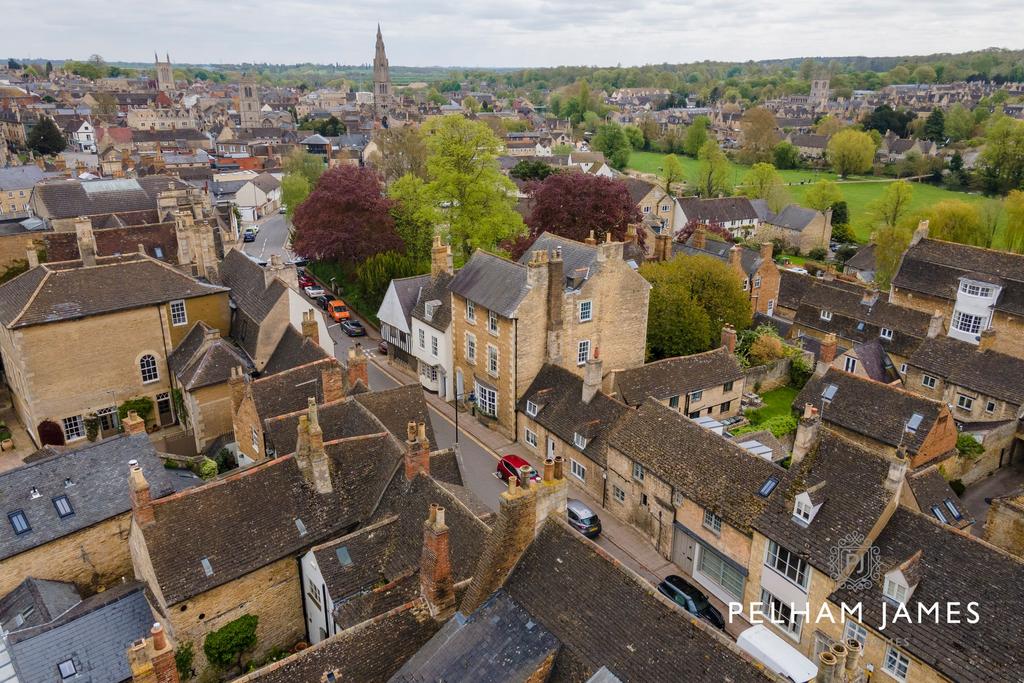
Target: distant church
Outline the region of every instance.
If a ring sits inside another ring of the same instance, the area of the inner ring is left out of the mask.
[[[239,115],[241,128],[259,128],[262,124],[261,102],[260,103],[258,86],[254,78],[244,73],[239,88]]]
[[[157,85],[158,90],[165,92],[173,92],[175,89],[175,83],[173,73],[173,69],[168,52],[165,63],[160,61],[158,55],[154,53],[156,73]]]
[[[376,38],[375,55],[373,65],[373,75],[374,83],[373,98],[374,114],[375,120],[380,121],[382,127],[387,128],[389,124],[389,117],[391,112],[392,96],[388,61],[379,23]]]

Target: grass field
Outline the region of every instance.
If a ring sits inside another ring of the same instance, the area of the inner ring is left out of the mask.
[[[851,225],[858,241],[865,242],[869,239],[872,227],[868,215],[868,206],[882,194],[890,180],[883,180],[873,176],[861,177],[852,177],[844,181],[839,181],[841,190],[849,208]],[[915,182],[910,207],[911,212],[922,210],[940,201],[954,199],[975,203],[985,202],[986,198],[980,195],[954,191],[933,185]],[[793,201],[801,203],[811,184],[823,179],[838,181],[837,176],[832,172],[807,170],[781,170],[780,174],[787,185]],[[652,152],[632,152],[628,167],[644,173],[660,174],[661,166],[665,155]],[[731,180],[734,185],[740,184],[750,167],[730,162],[732,175]],[[695,172],[698,164],[696,159],[678,155],[688,177]],[[995,246],[999,246],[998,235]]]

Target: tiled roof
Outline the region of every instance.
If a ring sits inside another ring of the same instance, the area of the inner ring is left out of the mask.
[[[908,365],[918,368],[926,373],[943,378],[951,384],[1006,401],[1016,406],[1024,405],[1024,383],[1020,382],[1024,374],[1024,360],[988,349],[980,352],[977,346],[948,337],[941,336],[925,339],[908,361]]]
[[[427,438],[432,448],[437,448],[438,444],[432,425],[425,397],[419,384],[409,384],[389,389],[354,394],[354,399],[365,407],[386,427],[388,431],[401,441],[405,441],[408,422],[424,422]]]
[[[795,467],[790,468],[790,478],[778,486],[767,507],[755,522],[755,527],[767,537],[809,562],[812,566],[829,575],[835,572],[832,554],[842,539],[849,537],[867,539],[893,499],[893,493],[884,487],[889,471],[889,461],[882,456],[829,432],[825,432],[816,448]],[[818,494],[826,500],[808,526],[794,520],[794,496],[817,485],[823,485]]]
[[[362,405],[350,397],[317,406],[317,413],[325,442],[349,437],[383,433],[387,429]],[[273,448],[275,455],[282,456],[294,453],[296,449],[299,417],[307,414],[307,409],[303,408],[296,411],[267,419],[264,424],[268,449]],[[400,434],[395,435],[401,439],[405,439],[405,427]]]
[[[695,239],[692,235],[686,244],[673,243],[672,248],[673,254],[699,255],[710,256],[726,263],[729,262],[731,248],[735,245],[731,242],[725,242],[707,238],[703,249],[694,246]],[[759,251],[740,245],[740,263],[745,273],[749,276],[753,275],[762,265],[764,261],[761,257]]]
[[[306,409],[309,397],[314,398],[318,404],[323,403],[323,390],[322,373],[328,371],[339,371],[337,359],[329,358],[293,368],[290,370],[252,380],[251,385],[252,396],[259,416],[264,420]]]
[[[568,528],[561,520],[548,519],[515,567],[505,584],[506,593],[561,642],[566,656],[583,676],[570,679],[560,672],[566,659],[560,657],[551,676],[555,679],[584,681],[604,665],[622,681],[729,681],[733,682],[767,680],[766,674],[742,656],[728,640],[662,601],[653,587],[610,558],[594,544]],[[671,656],[652,656],[652,653],[671,653]]]
[[[786,471],[750,453],[736,444],[702,427],[676,411],[648,398],[636,411],[628,414],[614,429],[608,439],[609,446],[617,450],[701,506],[709,509],[743,532],[747,531],[769,501],[780,496],[777,489],[767,499],[757,494],[768,478],[784,479]]]
[[[955,300],[961,277],[982,274],[999,278],[1003,288],[994,309],[1017,315],[1024,315],[1024,255],[1013,254],[1006,252],[926,238],[909,248],[904,256],[899,270],[893,278],[893,286],[920,292],[948,300]]]
[[[29,628],[50,622],[81,601],[81,597],[75,585],[69,582],[37,579],[29,576],[0,600],[0,624],[5,631],[12,631],[22,628]],[[22,621],[19,627],[16,620],[20,616]]]
[[[325,445],[330,464],[333,493],[318,495],[305,480],[293,456],[286,456],[252,467],[187,492],[154,503],[155,523],[142,529],[157,582],[168,605],[175,604],[289,556],[333,535],[350,530],[367,518],[404,455],[393,437],[378,435],[331,442]],[[207,575],[201,560],[206,559],[213,571]],[[295,522],[301,519],[305,534]]]
[[[794,400],[792,407],[800,413],[807,402],[819,409],[823,420],[893,447],[904,445],[911,454],[917,453],[943,413],[943,404],[895,386],[864,378],[830,367],[824,375],[812,377]],[[915,413],[921,420],[914,433],[907,430],[908,424]],[[823,400],[823,393],[828,386],[836,387],[830,401]]]
[[[684,197],[678,199],[683,212],[688,220],[696,220],[703,223],[716,223],[723,224],[727,222],[758,220],[758,215],[750,200],[745,197],[728,197],[704,199],[693,197]]]
[[[907,605],[911,614],[916,615],[917,605],[929,606],[936,602],[943,609],[949,603],[959,604],[963,610],[969,602],[977,602],[978,623],[968,623],[966,611],[960,624],[950,623],[943,617],[937,625],[932,619],[915,619],[909,624],[904,620],[893,620],[894,606],[883,598],[881,577],[865,590],[840,589],[830,597],[831,602],[862,603],[863,622],[877,631],[882,625],[882,604],[886,605],[888,616],[883,636],[899,641],[902,649],[950,680],[971,682],[1019,680],[1024,669],[1024,654],[1019,645],[1019,634],[1024,632],[1024,615],[1019,608],[1024,600],[1024,564],[1021,560],[940,523],[931,517],[899,507],[873,544],[879,549],[882,575],[921,551],[920,566],[921,578]]]
[[[449,288],[453,275],[443,272],[432,278],[422,287],[415,305],[411,311],[411,316],[440,331],[446,331],[451,322],[451,298]],[[426,317],[426,305],[427,301],[439,301],[440,305],[435,307],[430,318]]]
[[[639,178],[632,176],[627,176],[621,179],[627,188],[633,203],[637,204],[647,196],[657,186]],[[584,160],[578,158],[578,154],[572,154],[572,161],[579,163]]]
[[[125,179],[82,181],[77,179],[46,182],[39,185],[34,189],[36,200],[45,207],[46,217],[56,219],[126,211],[155,209],[157,205],[157,194],[168,189],[186,190],[189,186],[173,176],[165,175],[153,175],[135,179]],[[141,132],[135,132],[136,140]]]
[[[519,305],[529,290],[526,267],[478,249],[473,254],[470,259],[457,273],[453,279],[450,288],[452,292],[506,318],[515,317]]]
[[[533,243],[527,251],[520,258],[518,262],[525,267],[529,262],[533,251],[544,251],[552,254],[559,249],[563,262],[563,271],[567,278],[576,272],[592,275],[599,269],[598,252],[598,247],[565,238],[548,232],[543,232]]]
[[[126,653],[132,642],[147,635],[154,619],[145,595],[145,585],[135,582],[119,585],[86,599],[53,621],[46,624],[8,634],[8,648],[20,681],[58,681],[58,664],[70,659],[74,662],[82,680],[99,681],[121,681],[130,679],[131,675]]]
[[[796,309],[806,296],[819,291],[821,287],[827,287],[831,289],[838,289],[850,292],[856,292],[859,296],[867,290],[864,286],[836,279],[830,280],[824,280],[780,268],[780,281],[779,302],[780,306]]]
[[[198,321],[173,351],[169,358],[169,365],[182,387],[190,391],[204,387],[227,382],[233,368],[241,367],[247,372],[253,369],[249,359],[227,340],[220,337],[218,331],[210,327],[204,321]],[[213,334],[217,338],[204,345],[204,340]]]
[[[801,231],[822,214],[815,210],[802,207],[796,204],[790,204],[784,208],[779,213],[770,215],[766,220],[771,225],[797,231]]]
[[[129,254],[137,252],[140,244],[145,248],[146,255],[177,265],[178,253],[177,233],[173,222],[157,223],[142,225],[130,225],[107,228],[102,228],[99,221],[93,221],[94,234],[98,256],[112,256],[120,254]],[[81,258],[76,234],[72,232],[54,232],[46,234],[43,238],[46,244],[47,259],[52,262],[76,260]],[[113,214],[109,217],[112,222],[118,222],[119,214]]]
[[[286,371],[296,367],[332,357],[315,341],[306,337],[290,323],[286,328],[282,336],[262,371],[264,376]]]
[[[639,406],[650,396],[660,401],[698,390],[702,390],[743,379],[743,372],[735,356],[723,347],[707,352],[665,359],[640,366],[615,372],[615,389],[622,401],[631,406]]]
[[[153,498],[173,493],[182,482],[163,466],[147,434],[118,436],[38,460],[30,464],[0,473],[0,489],[3,493],[1,512],[6,514],[22,509],[31,528],[29,532],[16,535],[10,523],[0,524],[0,560],[63,537],[128,511],[130,507],[128,492],[129,461],[137,460],[150,483]],[[67,497],[75,514],[60,519],[52,499],[62,495]]]
[[[136,255],[100,258],[96,266],[86,267],[79,262],[48,263],[40,265],[0,286],[0,320],[8,329],[83,318],[89,316],[162,304],[170,301],[226,292],[225,288],[200,281],[152,258]]]
[[[537,415],[530,418],[571,446],[577,433],[588,440],[583,453],[600,466],[604,466],[606,460],[605,447],[608,433],[629,409],[623,404],[598,391],[588,405],[582,401],[583,379],[560,366],[545,364],[518,403],[517,411],[525,414],[528,400],[536,403],[539,408]]]
[[[847,268],[866,271],[876,271],[876,246],[873,242],[861,247],[854,256],[847,260],[844,265]]]
[[[0,168],[0,191],[10,191],[30,189],[37,183],[43,180],[45,176],[42,170],[34,164],[4,168]]]
[[[231,299],[257,323],[262,322],[288,289],[280,279],[274,277],[268,287],[264,268],[240,251],[233,249],[228,251],[220,265],[220,277],[225,286],[231,289]]]
[[[930,465],[909,474],[907,480],[918,506],[923,514],[936,516],[932,510],[933,506],[938,507],[946,522],[963,529],[975,522],[973,517],[940,471],[938,465]],[[950,503],[960,514],[962,519],[958,521],[952,511],[947,508]]]

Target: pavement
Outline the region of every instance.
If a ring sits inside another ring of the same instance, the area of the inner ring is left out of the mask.
[[[543,463],[533,452],[484,425],[466,412],[458,414],[458,440],[457,447],[465,484],[487,506],[497,512],[499,495],[507,487],[496,475],[497,462],[504,454],[516,454],[525,458],[540,471]],[[569,497],[579,499],[601,515],[602,534],[595,542],[611,556],[648,581],[656,583],[669,574],[680,573],[680,569],[660,555],[651,543],[627,525],[602,510],[601,505],[570,479]],[[368,360],[368,378],[372,391],[420,382],[416,374],[377,352],[379,333],[365,320],[361,319],[368,336],[357,338],[348,337],[337,323],[329,324],[328,331],[333,339],[335,356],[345,363],[350,347],[359,342]],[[285,245],[288,233],[288,225],[285,216],[276,214],[263,220],[257,241],[242,245],[247,254],[267,259],[276,252],[288,260],[292,255]],[[434,393],[424,391],[436,440],[435,448],[448,448],[456,445],[456,409]],[[728,626],[728,632],[734,636],[746,625],[737,624]],[[726,615],[727,609],[709,594],[709,598]]]
[[[968,486],[961,498],[964,505],[974,518],[976,522],[969,528],[972,534],[979,537],[984,535],[984,530],[991,499],[1008,494],[1020,488],[1024,483],[1024,460],[1018,457],[1017,461],[999,469],[989,476]]]

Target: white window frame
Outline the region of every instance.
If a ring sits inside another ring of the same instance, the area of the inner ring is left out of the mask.
[[[577,432],[574,432],[573,440],[574,446],[582,451],[586,448],[588,441],[586,437]]]
[[[762,279],[759,275],[754,278],[753,287],[755,289],[757,289],[761,287]]]
[[[536,432],[527,427],[524,427],[524,440],[530,447],[536,448],[538,444]]]
[[[251,427],[251,443],[254,450],[258,453],[260,450],[260,444],[259,433],[255,427]]]
[[[883,592],[884,597],[901,604],[905,603],[907,597],[908,589],[903,585],[898,583],[889,577],[886,577],[884,581]]]
[[[581,366],[585,365],[590,356],[591,345],[590,340],[581,340],[578,342],[577,357],[577,365]]]
[[[846,621],[844,629],[843,641],[850,640],[855,640],[859,642],[863,648],[867,639],[867,632],[866,628],[851,619]]]
[[[155,355],[151,354],[145,354],[139,358],[139,366],[141,379],[143,384],[149,384],[160,380],[158,364]]]
[[[806,523],[809,523],[811,518],[812,507],[801,500],[796,500],[794,506],[794,516]]]
[[[582,482],[586,482],[586,467],[573,458],[570,458],[570,473],[575,477]]]
[[[850,356],[846,356],[844,360],[844,369],[846,372],[853,373],[856,371],[857,363],[857,359]]]
[[[793,605],[784,601],[762,588],[761,597],[762,609],[771,622],[795,641],[799,642],[803,623],[803,615],[794,613]]]
[[[613,499],[617,502],[621,504],[625,504],[625,498],[626,494],[625,490],[615,485],[612,486]]]
[[[737,570],[717,553],[710,550],[702,543],[698,543],[699,551],[699,558],[697,562],[697,569],[701,575],[710,579],[737,600],[742,600],[746,579],[744,575]]]
[[[984,328],[986,321],[985,316],[975,315],[958,310],[954,312],[953,319],[951,323],[952,328],[964,333],[974,335],[979,335]]]
[[[187,311],[184,300],[176,300],[169,302],[169,307],[172,326],[180,326],[187,325],[188,321],[187,315]]]
[[[921,384],[928,388],[935,388],[938,380],[934,377],[926,374],[922,376]]]
[[[439,341],[437,335],[431,335],[431,352],[434,357],[437,357],[439,352]]]
[[[887,340],[893,340],[893,330],[888,328],[880,328],[880,338]]]
[[[992,294],[992,288],[967,282],[961,282],[959,291],[970,296],[982,298],[990,298]]]
[[[62,681],[76,678],[78,674],[77,666],[71,658],[58,663],[58,672]],[[70,665],[70,669],[66,668],[66,665]]]
[[[644,468],[642,464],[634,461],[632,469],[632,478],[637,481],[643,482],[645,477],[645,472]]]
[[[426,339],[425,330],[419,328],[417,337],[418,339],[418,347],[422,349],[426,349]]]
[[[720,535],[722,526],[722,518],[706,508],[703,511],[702,525],[716,535]]]
[[[806,561],[784,547],[769,539],[764,564],[791,583],[805,591],[809,588],[810,569]]]
[[[690,392],[689,397],[690,402],[693,403],[697,402],[701,400],[703,396],[703,390],[697,390]]]
[[[488,330],[492,335],[496,335],[499,333],[498,318],[497,314],[493,311],[488,311]]]
[[[995,401],[991,400],[986,401],[985,412],[988,413],[995,413],[998,407]]]
[[[901,363],[899,371],[901,375],[905,375],[907,373],[907,369],[908,369],[907,363]]]
[[[467,332],[465,341],[466,345],[466,357],[468,363],[475,364],[476,362],[476,339],[474,334]]]
[[[593,305],[592,300],[585,300],[578,303],[578,318],[580,322],[590,322],[593,318]]]
[[[468,322],[475,323],[476,319],[475,314],[475,302],[468,300],[466,302],[466,319]]]
[[[477,404],[481,412],[485,415],[496,417],[497,415],[498,397],[497,390],[486,387],[481,385],[475,384],[475,391],[477,398]]]
[[[535,403],[533,401],[527,400],[526,405],[526,414],[531,417],[536,416],[539,411],[539,406]]]
[[[970,397],[963,394],[957,394],[957,407],[961,409],[966,411],[970,411],[973,409],[973,405],[974,399]]]
[[[84,421],[81,415],[73,415],[62,419],[62,426],[65,442],[70,442],[85,438],[86,434]]]
[[[831,321],[832,317],[832,312],[825,309],[822,309],[820,313],[820,319],[826,321]]]
[[[498,377],[500,368],[499,357],[499,351],[497,347],[491,344],[487,344],[487,370],[488,374],[494,377]]]
[[[911,662],[909,658],[893,645],[888,645],[886,651],[882,667],[883,671],[888,675],[899,681],[906,681],[908,677]],[[902,673],[899,671],[902,666]]]

